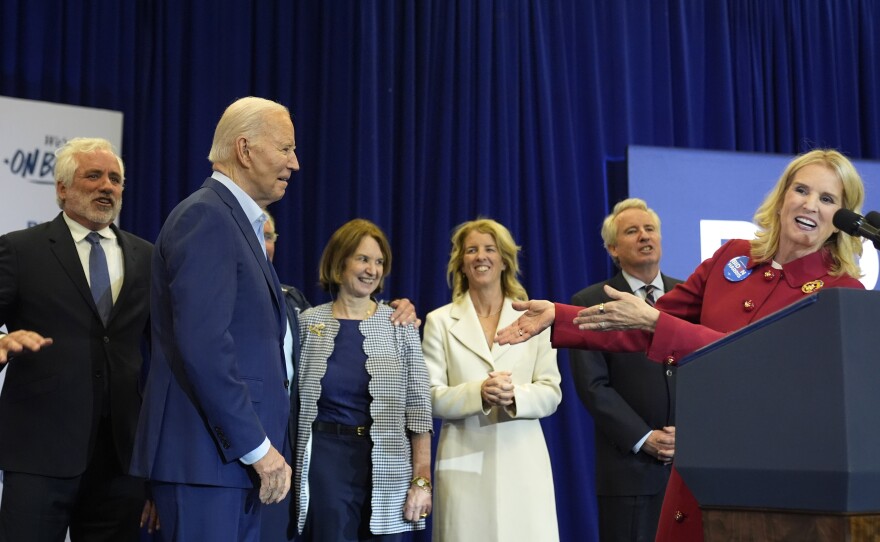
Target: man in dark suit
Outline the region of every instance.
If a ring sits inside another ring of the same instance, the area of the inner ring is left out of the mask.
[[[0,364],[7,362],[5,387],[0,397],[0,466],[5,472],[0,518],[0,541],[63,541],[69,526],[73,540],[138,540],[139,520],[145,501],[144,480],[127,475],[140,403],[139,380],[148,328],[151,243],[118,229],[113,223],[121,208],[125,168],[110,143],[102,139],[74,138],[56,152],[56,197],[62,212],[50,222],[0,237],[0,321],[11,333],[0,338]]]
[[[593,418],[595,426],[596,460],[596,486],[599,508],[599,531],[601,542],[619,542],[653,541],[674,452],[674,369],[648,360],[643,353],[614,354],[570,349],[570,363],[577,392]],[[641,199],[631,198],[618,203],[603,223],[602,236],[607,251],[621,271],[609,280],[592,285],[573,296],[572,305],[595,306],[611,300],[602,287],[607,284],[618,290],[639,295],[651,303],[679,282],[660,273],[661,241],[659,217]]]
[[[132,472],[149,478],[165,535],[175,540],[259,540],[261,505],[280,502],[289,490],[292,471],[280,452],[286,432],[290,407],[283,343],[288,324],[280,284],[266,254],[263,235],[264,207],[283,196],[291,174],[300,168],[295,153],[294,129],[288,109],[278,103],[248,96],[228,106],[216,128],[209,156],[214,172],[197,191],[180,203],[169,215],[157,239],[153,260],[151,298],[152,354],[132,462]]]

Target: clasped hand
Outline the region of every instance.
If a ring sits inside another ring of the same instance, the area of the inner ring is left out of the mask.
[[[671,463],[674,458],[675,450],[675,426],[666,426],[661,429],[653,430],[650,434],[648,438],[642,446],[643,451],[664,463]]]
[[[481,395],[484,405],[506,407],[514,404],[514,385],[509,371],[493,371],[488,374],[488,378],[482,382],[481,389]]]

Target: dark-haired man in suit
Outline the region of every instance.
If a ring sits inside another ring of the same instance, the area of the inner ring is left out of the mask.
[[[653,542],[674,452],[675,435],[674,418],[674,369],[649,361],[643,353],[607,353],[570,349],[570,363],[577,392],[591,414],[595,425],[596,461],[596,486],[599,508],[600,542]],[[606,283],[618,290],[637,294],[651,304],[680,281],[660,274],[661,241],[659,216],[641,199],[631,198],[619,202],[603,223],[602,236],[606,249],[621,271],[609,280],[592,285],[573,296],[572,303],[581,306],[595,306],[611,300],[602,288]]]
[[[63,541],[69,526],[73,540],[139,540],[139,519],[145,507],[144,480],[127,475],[140,404],[139,385],[148,324],[151,244],[113,225],[121,209],[124,180],[124,164],[108,141],[96,138],[74,138],[56,152],[56,197],[62,212],[50,222],[0,237],[0,325],[5,324],[10,333],[0,337],[0,365],[6,363],[6,380],[0,399],[0,466],[5,472],[0,518],[0,541]]]

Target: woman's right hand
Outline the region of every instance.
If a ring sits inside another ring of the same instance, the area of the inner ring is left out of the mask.
[[[606,293],[613,301],[608,302],[582,309],[573,322],[580,330],[605,331],[641,330],[652,332],[654,331],[660,312],[648,304],[641,298],[633,294],[619,291],[605,284],[604,288]]]
[[[512,307],[516,310],[522,310],[527,311],[510,325],[501,330],[496,335],[495,340],[499,345],[516,344],[524,342],[540,333],[555,322],[555,306],[552,302],[544,300],[523,301],[513,302]]]
[[[489,407],[493,406],[506,407],[514,404],[514,385],[509,371],[494,371],[489,373],[489,377],[481,384],[481,395],[484,405]]]

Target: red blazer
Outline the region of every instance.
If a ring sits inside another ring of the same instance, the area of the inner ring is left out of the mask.
[[[822,288],[837,287],[864,288],[858,280],[849,276],[832,276],[827,273],[831,263],[829,252],[822,250],[788,263],[781,270],[773,268],[769,263],[756,264],[739,258],[749,258],[751,244],[745,240],[731,240],[725,244],[710,258],[703,262],[687,280],[660,298],[655,305],[661,312],[654,334],[639,331],[617,332],[581,331],[571,322],[581,307],[556,304],[556,322],[553,327],[551,339],[554,348],[577,348],[617,352],[646,351],[648,359],[673,365],[686,355],[724,336],[785,307]],[[666,493],[656,541],[702,541],[702,527],[699,505],[674,469]],[[728,264],[738,258],[743,266],[735,266],[741,278],[737,278]]]

